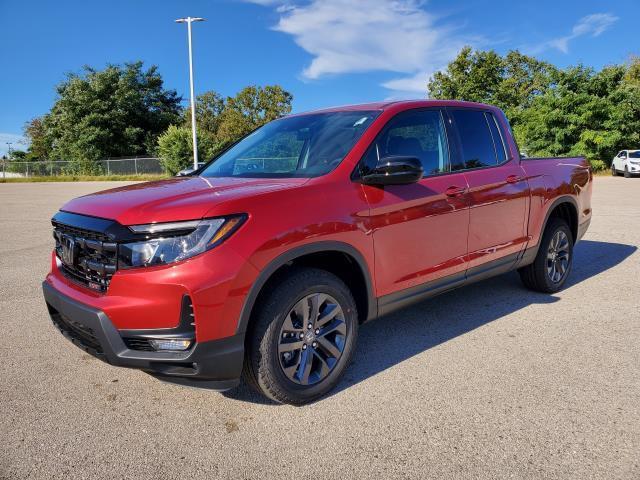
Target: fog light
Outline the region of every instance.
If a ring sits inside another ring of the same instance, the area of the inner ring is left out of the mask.
[[[149,344],[157,351],[182,351],[187,350],[191,346],[192,340],[178,339],[150,339]]]

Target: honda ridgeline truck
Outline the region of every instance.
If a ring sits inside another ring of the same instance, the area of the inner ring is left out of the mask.
[[[70,200],[52,219],[55,248],[51,256],[51,271],[42,285],[52,323],[77,346],[112,365],[139,369],[165,381],[220,390],[234,388],[242,377],[271,400],[302,405],[323,395],[339,382],[355,349],[360,324],[450,289],[516,269],[526,288],[551,293],[561,290],[570,273],[575,243],[586,233],[591,217],[592,173],[583,158],[522,159],[503,112],[493,106],[455,101],[406,101],[350,106],[288,116],[261,127],[188,176],[112,189]]]

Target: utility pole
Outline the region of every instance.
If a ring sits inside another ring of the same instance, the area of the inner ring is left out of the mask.
[[[194,22],[204,21],[206,19],[199,17],[188,17],[184,18],[180,18],[175,20],[176,23],[187,23],[188,37],[189,63],[190,85],[190,95],[191,115],[192,127],[193,147],[194,169],[198,168],[197,134],[196,127],[195,101],[194,90],[193,66],[192,43],[192,28],[191,24]]]

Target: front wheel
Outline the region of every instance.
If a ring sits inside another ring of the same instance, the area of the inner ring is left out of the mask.
[[[631,176],[627,166],[625,166],[624,175],[625,178],[630,178],[630,176]]]
[[[278,402],[299,405],[313,401],[325,394],[337,384],[350,361],[356,342],[358,331],[358,316],[355,302],[349,289],[338,277],[324,270],[306,268],[295,270],[281,280],[258,304],[253,326],[250,330],[244,367],[244,375],[249,384],[268,397]]]
[[[550,218],[541,240],[537,256],[532,264],[518,270],[522,281],[527,288],[544,293],[555,293],[563,287],[569,275],[573,259],[573,235],[566,221],[560,218]]]

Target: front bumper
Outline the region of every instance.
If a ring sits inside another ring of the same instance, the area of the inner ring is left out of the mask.
[[[125,344],[120,334],[106,314],[102,311],[83,304],[59,292],[46,282],[43,282],[43,292],[52,321],[64,336],[86,352],[114,366],[140,369],[162,380],[183,385],[220,390],[227,390],[238,385],[244,357],[244,335],[237,335],[216,340],[197,343],[186,352],[154,352],[131,350]]]

